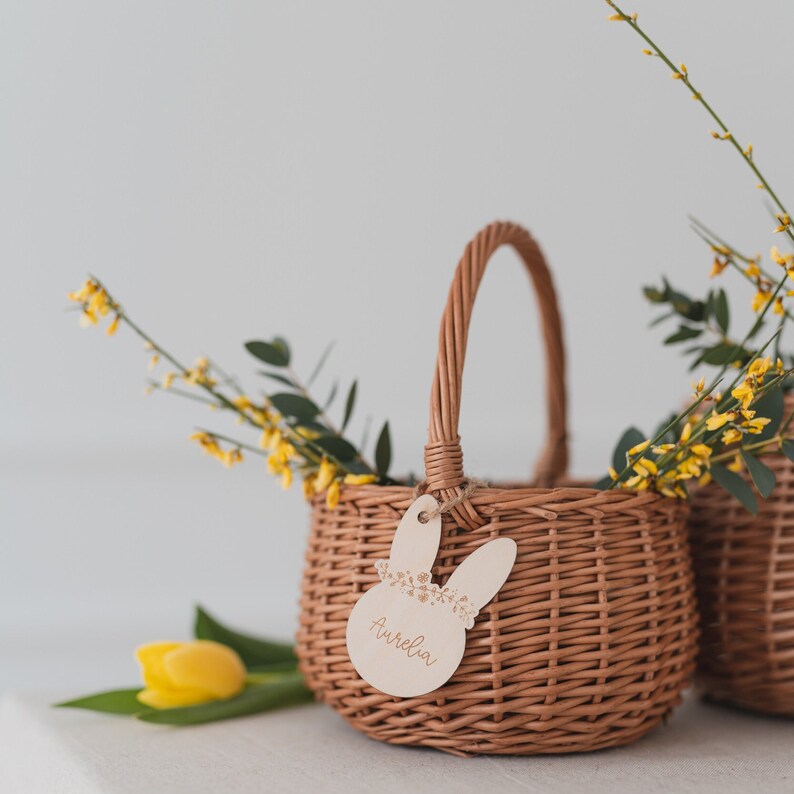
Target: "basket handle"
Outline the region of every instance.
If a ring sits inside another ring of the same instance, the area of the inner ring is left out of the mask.
[[[441,323],[437,361],[431,395],[429,441],[425,448],[426,490],[436,492],[445,500],[460,495],[465,479],[458,426],[462,377],[469,327],[474,301],[489,258],[501,245],[511,245],[520,256],[529,272],[538,298],[546,352],[547,436],[545,447],[535,469],[535,479],[539,487],[549,487],[565,474],[568,459],[567,440],[565,358],[560,315],[551,275],[538,245],[523,227],[507,222],[498,222],[485,227],[467,246],[456,270]],[[485,523],[466,499],[450,511],[458,525],[473,529]]]

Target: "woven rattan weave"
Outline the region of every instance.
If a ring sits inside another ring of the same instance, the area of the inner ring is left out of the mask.
[[[759,499],[759,513],[754,517],[716,486],[710,484],[693,494],[690,524],[698,596],[702,621],[702,645],[698,666],[700,684],[712,699],[767,713],[794,716],[794,464],[781,454],[763,456],[763,462],[775,472],[778,483],[768,500]],[[785,416],[794,411],[794,396],[786,399]]]
[[[564,356],[560,320],[551,277],[538,247],[526,230],[507,222],[489,225],[469,244],[457,269],[442,322],[432,396],[424,489],[445,500],[459,493],[465,481],[457,427],[462,373],[471,311],[488,258],[500,245],[511,244],[525,263],[538,295],[547,355],[549,436],[534,479],[540,487],[482,487],[443,517],[442,543],[432,574],[442,584],[473,548],[502,535],[518,542],[518,557],[509,579],[495,599],[482,610],[469,634],[463,662],[449,682],[429,695],[407,699],[386,696],[359,679],[349,660],[345,643],[346,620],[359,594],[380,581],[373,564],[388,552],[397,523],[415,495],[411,487],[345,486],[337,509],[329,510],[321,499],[315,500],[302,591],[302,613],[297,646],[302,672],[317,695],[370,737],[397,744],[430,746],[454,753],[527,754],[587,751],[633,742],[661,721],[677,703],[693,669],[697,636],[692,573],[681,504],[653,494],[562,486],[567,461]]]

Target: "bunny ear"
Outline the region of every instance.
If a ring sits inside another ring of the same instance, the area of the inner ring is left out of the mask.
[[[433,495],[425,494],[415,500],[403,516],[398,526],[392,543],[389,561],[390,567],[395,571],[430,571],[436,557],[440,541],[441,525],[440,514],[423,523],[419,521],[419,513],[430,512],[438,506]]]
[[[517,550],[516,542],[509,538],[500,538],[489,542],[472,552],[458,567],[449,578],[446,586],[460,595],[465,595],[478,610],[485,606],[497,593],[509,575],[515,561]]]

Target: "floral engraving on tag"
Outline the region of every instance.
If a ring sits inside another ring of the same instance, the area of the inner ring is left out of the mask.
[[[472,627],[479,610],[470,600],[467,595],[458,593],[457,589],[442,587],[431,582],[431,573],[423,571],[414,574],[410,570],[391,572],[388,560],[381,559],[375,563],[375,567],[382,581],[392,587],[398,587],[401,593],[409,597],[415,597],[418,602],[431,605],[440,604],[451,607],[451,611],[464,622],[467,629]]]

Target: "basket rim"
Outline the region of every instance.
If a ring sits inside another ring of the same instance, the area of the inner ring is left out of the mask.
[[[479,488],[468,498],[471,504],[485,509],[483,518],[503,507],[521,500],[532,500],[532,507],[541,512],[557,513],[577,509],[590,509],[597,511],[601,508],[610,513],[669,512],[683,520],[690,509],[689,501],[674,499],[649,490],[641,491],[626,489],[604,490],[572,484],[549,487],[536,487],[529,483],[493,483]],[[397,501],[409,503],[415,498],[415,487],[406,485],[381,485],[373,483],[359,485],[341,484],[340,497],[342,501],[367,501],[373,506]],[[323,495],[315,495],[310,502],[315,507],[320,506],[332,512],[338,508],[326,508]]]

